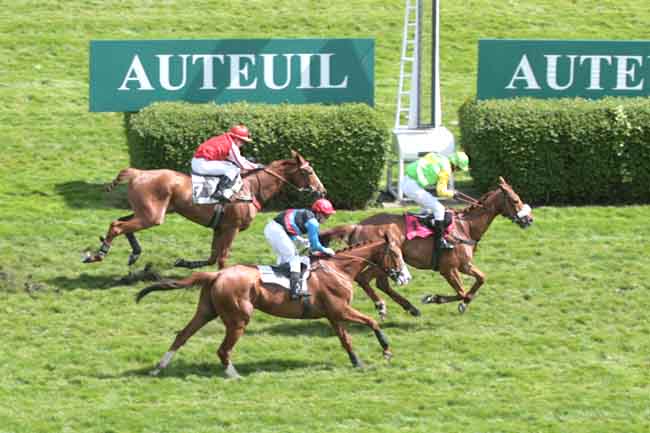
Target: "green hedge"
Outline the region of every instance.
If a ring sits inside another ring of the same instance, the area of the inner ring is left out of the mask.
[[[607,98],[596,101],[580,99],[564,99],[546,100],[522,98],[513,100],[466,101],[459,110],[459,116],[462,146],[470,156],[472,176],[477,187],[483,191],[492,188],[498,175],[504,176],[526,201],[537,204],[608,204],[638,202],[650,202],[650,98]]]
[[[135,114],[128,114],[125,120],[132,165],[141,168],[168,168],[188,172],[192,155],[198,145],[207,138],[225,131],[233,124],[242,123],[249,127],[254,141],[244,146],[241,153],[262,163],[290,157],[290,150],[295,149],[310,161],[328,191],[328,196],[337,208],[360,208],[365,206],[375,192],[384,166],[389,139],[388,130],[378,112],[364,104],[347,104],[334,106],[314,105],[273,105],[240,103],[224,105],[179,103],[156,103]],[[289,194],[271,205],[275,207],[306,205],[307,198]]]

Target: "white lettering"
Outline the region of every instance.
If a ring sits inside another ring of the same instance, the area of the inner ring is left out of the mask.
[[[521,59],[519,64],[516,69],[511,80],[506,89],[515,89],[514,81],[519,80],[524,80],[526,83],[526,89],[530,89],[539,90],[540,87],[534,75],[532,68],[526,55],[524,54]]]
[[[320,88],[347,88],[348,75],[346,75],[342,82],[337,85],[331,84],[330,71],[331,71],[330,58],[335,54],[331,53],[326,54],[318,54],[321,60],[320,77]]]
[[[615,56],[617,63],[617,83],[614,90],[641,90],[643,87],[644,79],[641,79],[639,83],[635,86],[631,83],[635,80],[637,70],[637,66],[642,66],[643,60],[641,56]],[[628,86],[629,81],[632,87]],[[633,62],[635,64],[629,64]]]
[[[230,83],[228,89],[257,89],[257,77],[250,84],[246,85],[241,85],[241,77],[248,81],[249,77],[249,65],[255,65],[255,56],[251,54],[247,54],[240,55],[239,54],[227,55],[230,59]],[[242,66],[242,60],[248,60],[248,62]]]
[[[550,88],[554,90],[564,90],[572,86],[574,79],[574,72],[575,60],[577,56],[573,55],[568,56],[570,64],[569,71],[569,79],[567,84],[563,86],[559,85],[557,81],[557,61],[560,56],[558,55],[544,55],[547,60],[547,82]]]
[[[587,90],[603,90],[601,83],[601,64],[604,59],[610,66],[612,61],[611,56],[597,55],[589,55],[587,56],[581,56],[579,64],[582,65],[586,61],[590,63],[591,70],[590,77],[590,84]]]
[[[156,55],[159,60],[160,84],[165,90],[174,91],[181,89],[185,86],[187,77],[187,59],[190,55],[184,54],[179,56],[182,61],[182,71],[181,76],[182,76],[180,84],[175,86],[171,84],[170,79],[170,59],[173,55]]]
[[[269,88],[275,90],[280,90],[288,87],[290,83],[291,79],[291,59],[293,56],[293,54],[286,54],[282,55],[286,58],[286,79],[284,83],[280,85],[275,85],[274,74],[274,59],[278,54],[262,54],[261,56],[263,59],[264,81],[265,85]]]
[[[149,80],[142,64],[138,56],[139,55],[135,55],[127,72],[121,86],[117,90],[130,90],[127,86],[128,81],[137,81],[139,84],[139,90],[154,90]]]
[[[224,59],[224,55],[207,54],[205,55],[194,55],[192,58],[192,64],[195,64],[200,59],[203,63],[203,83],[200,89],[203,90],[215,90],[216,88],[214,84],[214,64],[213,60],[216,59],[220,61],[223,65]]]
[[[314,87],[311,84],[311,60],[312,54],[297,54],[300,59],[300,78],[301,76],[300,85],[297,87],[300,89],[310,89]]]

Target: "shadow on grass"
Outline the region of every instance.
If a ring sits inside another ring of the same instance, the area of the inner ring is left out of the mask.
[[[105,190],[106,184],[91,183],[83,181],[71,181],[54,185],[56,192],[63,197],[67,205],[73,208],[86,209],[112,209],[117,208],[126,210],[130,209],[127,198],[125,187],[119,187],[109,194]]]
[[[83,273],[76,277],[70,277],[62,276],[49,279],[44,282],[49,285],[53,286],[61,290],[75,290],[79,289],[100,290],[112,288],[120,286],[130,286],[142,282],[152,282],[159,281],[164,278],[148,262],[142,270],[134,271],[130,271],[126,274],[120,276],[102,275],[91,275]],[[173,275],[169,276],[165,276],[165,279],[179,279],[185,277],[181,275]]]
[[[297,360],[275,359],[267,359],[258,361],[248,362],[234,363],[236,369],[243,376],[247,376],[259,372],[269,373],[278,372],[284,372],[299,369],[329,369],[335,366],[323,361],[311,363]],[[174,361],[155,378],[163,379],[167,377],[180,378],[185,378],[189,376],[208,377],[220,377],[225,378],[224,369],[218,360],[211,362],[189,363],[179,359]],[[155,367],[155,363],[151,365],[140,369],[125,371],[116,377],[151,377],[148,373]],[[100,375],[98,379],[115,379],[116,376],[106,375]]]
[[[291,321],[254,330],[246,329],[246,335],[273,335],[296,336],[307,336],[327,338],[336,338],[336,335],[328,322],[324,319],[314,319],[314,320],[295,322]],[[411,330],[420,329],[422,325],[415,322],[398,322],[388,321],[380,324],[380,326],[383,330],[390,329]],[[343,324],[350,334],[371,335],[372,331],[368,326],[350,322]]]

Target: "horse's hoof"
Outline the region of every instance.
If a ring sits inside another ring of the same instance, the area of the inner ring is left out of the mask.
[[[184,259],[180,258],[175,261],[173,266],[176,267],[187,267],[186,261]]]
[[[131,266],[136,263],[140,256],[140,254],[130,254],[129,257],[128,262],[128,266]]]
[[[458,310],[460,314],[464,314],[467,308],[467,304],[466,304],[463,302],[462,302],[458,304]]]
[[[82,263],[92,263],[97,262],[102,260],[102,257],[99,255],[91,255],[90,253],[86,253],[82,260]]]
[[[224,372],[227,379],[240,379],[242,378],[239,374],[231,362],[226,368]]]
[[[433,303],[434,295],[429,294],[424,296],[423,296],[421,300],[422,303],[425,304]]]
[[[150,376],[158,376],[161,371],[160,368],[156,368],[152,370],[149,373]]]
[[[386,361],[390,361],[393,356],[392,352],[388,350],[385,350],[383,353],[383,355]]]
[[[421,314],[420,310],[415,307],[411,307],[408,311],[412,316],[417,317],[421,316]]]
[[[379,315],[379,317],[382,322],[386,320],[387,314],[387,307],[385,303],[383,302],[379,302],[375,304],[375,307]]]

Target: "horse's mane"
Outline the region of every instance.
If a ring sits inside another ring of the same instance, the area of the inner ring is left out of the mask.
[[[346,247],[339,250],[336,250],[336,253],[344,252],[348,252],[352,250],[364,247],[369,246],[369,244],[374,244],[379,242],[379,240],[369,240],[367,241],[363,241]],[[383,238],[380,242],[384,242]]]
[[[289,165],[296,165],[297,163],[293,157],[288,159],[284,159],[271,161],[268,165],[268,167],[273,167]],[[250,170],[246,171],[246,172],[242,178],[244,179],[257,173],[264,170],[264,166]]]
[[[456,213],[463,216],[473,212],[477,210],[482,210],[485,203],[490,197],[500,190],[496,189],[495,190],[491,190],[485,193],[477,200],[479,204],[472,204],[466,207],[456,211]]]

